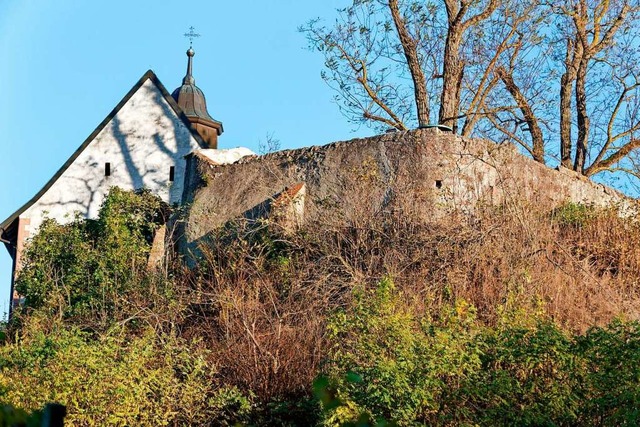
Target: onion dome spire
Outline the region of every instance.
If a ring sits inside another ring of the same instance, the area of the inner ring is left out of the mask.
[[[193,76],[193,59],[195,52],[191,46],[186,52],[188,59],[186,74],[182,81],[182,85],[173,91],[172,96],[184,113],[192,125],[208,146],[207,148],[217,148],[217,137],[222,134],[223,130],[222,123],[212,118],[209,114],[207,109],[205,96],[201,89],[195,85],[195,80]],[[194,37],[193,28],[191,28],[191,34],[185,34],[185,36]]]

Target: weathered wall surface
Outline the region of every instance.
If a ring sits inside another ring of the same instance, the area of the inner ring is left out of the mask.
[[[372,213],[385,209],[396,209],[424,216],[442,215],[454,209],[468,210],[480,203],[498,204],[513,199],[523,199],[552,206],[568,201],[606,205],[615,204],[632,205],[631,201],[612,189],[592,182],[570,171],[551,169],[519,154],[514,146],[497,144],[487,141],[463,138],[435,130],[418,130],[330,144],[325,146],[283,151],[259,157],[251,156],[229,165],[217,165],[199,156],[192,156],[188,159],[186,188],[183,200],[189,207],[182,250],[196,250],[199,241],[230,219],[240,217],[286,189],[300,183],[306,184],[304,222],[351,221],[364,209]]]
[[[63,224],[73,218],[73,211],[87,217],[96,217],[99,207],[110,187],[117,186],[124,189],[147,188],[167,202],[173,203],[181,200],[186,162],[183,156],[200,147],[187,128],[168,103],[159,89],[151,80],[147,80],[93,140],[90,144],[48,190],[45,194],[19,217],[30,219],[28,232],[32,233],[38,229],[45,215]],[[175,167],[175,181],[170,183],[170,166]],[[105,176],[105,165],[110,162],[111,176]]]

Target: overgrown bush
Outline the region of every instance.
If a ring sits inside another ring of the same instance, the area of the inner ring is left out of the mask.
[[[356,422],[363,412],[371,419],[392,420],[400,425],[408,425],[418,421],[431,424],[447,417],[453,409],[446,405],[451,392],[479,367],[480,361],[478,347],[472,345],[475,331],[469,328],[473,323],[473,311],[463,301],[441,316],[440,323],[434,323],[430,319],[416,316],[410,307],[401,301],[392,281],[386,277],[374,291],[357,291],[351,308],[337,312],[330,321],[329,328],[332,347],[330,358],[329,373],[336,382],[339,397],[344,404],[328,419],[330,423]]]
[[[194,280],[192,296],[196,302],[191,320],[199,331],[205,335],[215,349],[217,360],[221,362],[220,376],[227,382],[241,388],[250,390],[264,402],[296,400],[309,394],[310,384],[323,358],[325,342],[324,320],[331,307],[329,303],[332,288],[319,281],[309,280],[315,266],[306,249],[266,221],[231,223],[203,247],[203,258],[198,275]]]
[[[199,342],[187,342],[173,335],[158,336],[154,330],[147,330],[138,336],[127,335],[123,329],[114,329],[96,338],[75,328],[65,328],[61,323],[45,334],[32,319],[28,330],[23,330],[19,339],[14,343],[0,348],[0,399],[18,407],[32,410],[43,407],[47,402],[61,402],[67,406],[68,414],[66,420],[69,425],[203,425],[219,420],[239,421],[249,410],[249,402],[236,390],[219,385],[214,381],[215,367],[207,359],[207,352]]]
[[[551,425],[635,425],[639,422],[640,374],[640,323],[615,321],[605,328],[595,328],[583,335],[569,335],[547,320],[531,317],[505,316],[496,327],[486,327],[474,317],[472,307],[460,301],[433,317],[418,317],[386,278],[375,291],[356,291],[353,306],[337,311],[329,323],[333,346],[324,374],[316,380],[316,392],[324,407],[324,423],[328,425],[382,425],[389,422],[398,425],[517,425],[528,426]]]
[[[86,220],[79,218],[68,224],[61,225],[50,219],[44,221],[38,232],[27,245],[23,265],[16,282],[16,289],[25,299],[24,309],[46,309],[51,315],[66,318],[80,318],[79,322],[107,325],[114,316],[114,311],[125,295],[134,290],[142,292],[148,283],[146,268],[148,255],[155,231],[160,225],[165,223],[169,208],[157,197],[146,191],[135,193],[121,190],[116,187],[110,191],[102,205],[97,220]]]
[[[609,210],[571,206],[552,211],[524,203],[477,207],[475,211],[420,219],[398,205],[379,212],[369,206],[343,213],[337,204],[318,221],[291,234],[269,220],[235,221],[201,239],[201,258],[193,269],[176,262],[161,271],[148,268],[148,254],[155,229],[166,220],[167,208],[154,197],[113,190],[95,221],[77,220],[68,226],[46,221],[27,249],[18,287],[27,300],[0,352],[0,401],[32,411],[53,400],[69,406],[69,420],[77,424],[180,425],[318,425],[396,423],[400,425],[633,425],[638,423],[640,326],[631,320],[640,317],[640,234],[636,217],[622,219]]]
[[[584,424],[617,426],[622,425],[640,425],[640,323],[615,320],[605,327],[596,327],[591,329],[583,336],[577,337],[575,342],[576,352],[580,357],[580,370],[576,380],[579,384],[579,397],[582,404],[578,413],[580,423]]]

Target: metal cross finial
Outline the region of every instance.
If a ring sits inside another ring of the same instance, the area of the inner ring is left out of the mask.
[[[195,28],[192,26],[189,28],[189,32],[184,34],[185,37],[189,38],[190,42],[190,47],[192,47],[193,39],[196,38],[200,37],[200,34],[199,34],[195,32]]]

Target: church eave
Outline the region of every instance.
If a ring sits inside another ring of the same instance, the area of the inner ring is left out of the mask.
[[[191,123],[196,124],[200,124],[211,127],[216,128],[219,137],[224,131],[222,122],[220,122],[214,119],[210,119],[194,116],[189,116],[188,119]]]
[[[15,251],[17,239],[17,218],[15,218],[7,224],[3,223],[0,227],[0,240],[5,246],[12,258],[15,256]]]

